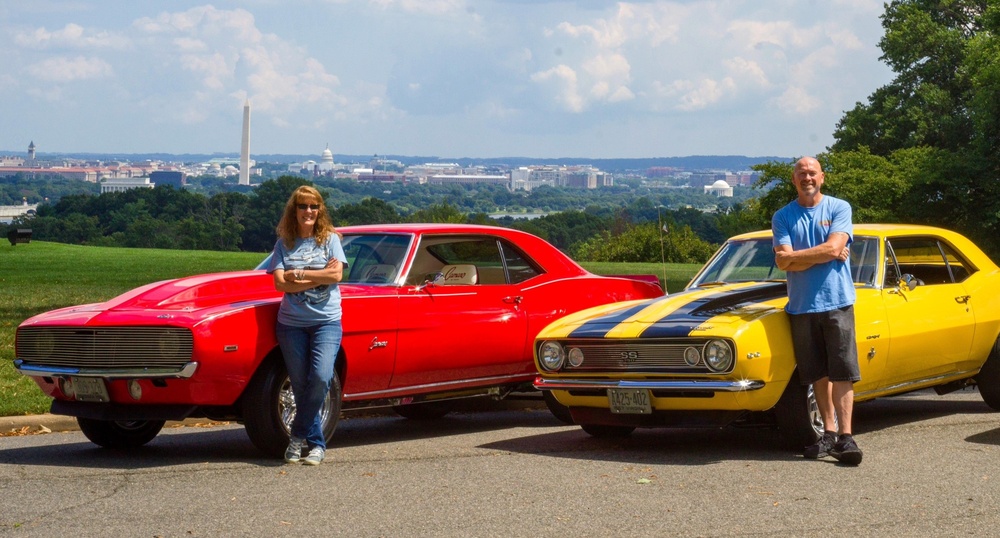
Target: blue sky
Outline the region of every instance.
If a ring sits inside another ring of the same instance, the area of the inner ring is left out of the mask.
[[[145,153],[239,153],[243,103],[249,98],[252,108],[251,154],[320,154],[328,145],[335,154],[418,155],[448,157],[628,158],[700,155],[797,156],[824,151],[842,114],[893,78],[891,71],[879,61],[883,0],[687,0],[630,2],[517,0],[257,0],[205,3],[182,0],[129,2],[32,0],[0,3],[0,118],[0,152],[24,151],[31,140],[43,152]]]

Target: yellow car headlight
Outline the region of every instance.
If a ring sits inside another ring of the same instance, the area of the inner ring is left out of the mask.
[[[545,341],[539,347],[538,353],[539,363],[542,368],[548,371],[555,371],[561,368],[565,359],[565,351],[560,343],[552,341]]]
[[[726,341],[720,340],[712,340],[705,345],[703,354],[705,363],[710,370],[717,373],[726,371],[732,367],[734,354],[732,348]]]

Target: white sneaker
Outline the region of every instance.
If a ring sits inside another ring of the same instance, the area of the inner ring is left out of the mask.
[[[302,451],[306,444],[306,440],[292,437],[290,440],[284,456],[284,461],[291,464],[300,463]]]
[[[303,463],[307,465],[311,465],[315,466],[320,465],[323,461],[325,457],[325,449],[319,446],[315,446],[310,449],[308,454],[304,460]]]

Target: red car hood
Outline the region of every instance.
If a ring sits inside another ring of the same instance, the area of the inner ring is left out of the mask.
[[[46,312],[26,320],[22,325],[67,325],[108,324],[122,321],[127,317],[129,324],[174,324],[183,318],[192,322],[215,314],[222,310],[231,310],[245,305],[280,301],[281,294],[274,288],[273,277],[262,271],[243,271],[200,275],[151,283],[134,289],[105,302],[73,306]]]

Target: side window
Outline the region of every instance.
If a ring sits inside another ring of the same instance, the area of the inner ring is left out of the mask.
[[[926,238],[916,238],[894,239],[888,242],[894,259],[889,258],[889,267],[898,268],[898,274],[891,275],[892,271],[887,271],[886,286],[896,285],[900,276],[910,273],[921,285],[933,285],[963,282],[973,271],[972,266],[965,260],[949,245],[936,238],[928,237]],[[894,276],[896,281],[890,282],[889,276]]]
[[[875,282],[877,262],[879,258],[878,251],[878,239],[870,237],[855,237],[850,248],[850,263],[852,278],[855,283],[867,286],[874,286]]]
[[[504,283],[503,263],[496,239],[484,237],[426,237],[419,246],[407,283],[415,286],[427,280],[431,280],[440,285],[467,285]]]
[[[522,282],[539,275],[543,273],[531,260],[512,244],[502,239],[500,242],[504,261],[509,279],[509,283],[513,284]],[[493,283],[503,284],[507,282],[501,281]]]

